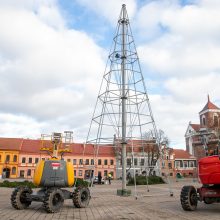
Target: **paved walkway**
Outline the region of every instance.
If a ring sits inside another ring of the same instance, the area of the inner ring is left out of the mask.
[[[0,188],[0,220],[25,220],[34,219],[38,220],[45,219],[86,219],[90,220],[125,219],[132,219],[136,220],[140,219],[153,220],[161,219],[178,220],[220,220],[220,204],[205,205],[204,203],[199,203],[197,211],[193,212],[187,212],[182,210],[179,199],[180,191],[183,185],[199,185],[190,180],[189,182],[183,181],[172,183],[173,187],[174,197],[169,197],[169,188],[167,184],[149,186],[150,191],[148,193],[146,186],[137,186],[137,200],[134,196],[126,197],[121,197],[116,195],[116,190],[121,187],[121,183],[118,181],[113,181],[112,185],[96,185],[90,189],[92,197],[89,207],[84,209],[78,209],[74,207],[71,200],[66,200],[63,208],[59,213],[51,214],[46,213],[42,207],[41,203],[33,202],[29,208],[25,210],[16,210],[11,207],[10,200],[10,196],[13,189],[5,188]],[[129,187],[134,195],[134,188],[134,187]]]

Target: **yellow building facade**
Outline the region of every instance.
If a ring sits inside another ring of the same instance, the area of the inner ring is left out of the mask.
[[[23,141],[23,139],[21,138],[0,138],[0,178],[17,178],[18,171],[19,155]]]
[[[15,150],[2,150],[4,149],[0,150],[0,177],[3,178],[16,178],[18,173],[18,167],[19,155],[19,151]]]

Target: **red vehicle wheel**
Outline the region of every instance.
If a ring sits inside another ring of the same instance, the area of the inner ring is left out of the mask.
[[[184,186],[181,191],[180,199],[182,207],[185,211],[194,211],[197,207],[198,197],[197,199],[197,194],[196,190],[194,186]]]

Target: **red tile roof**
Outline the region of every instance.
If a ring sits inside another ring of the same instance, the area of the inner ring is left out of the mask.
[[[176,159],[197,159],[195,157],[188,153],[189,152],[181,149],[173,149],[173,153],[175,154],[174,157]]]
[[[210,101],[209,96],[208,97],[208,101],[206,105],[204,107],[200,112],[200,113],[206,110],[211,109],[220,109]]]
[[[39,154],[41,153],[42,155],[42,151],[40,151],[40,148],[44,147],[42,145],[42,141],[40,140],[24,139],[21,149],[21,153],[32,153]]]
[[[0,150],[19,150],[20,152],[21,153],[26,154],[24,153],[31,154],[44,154],[40,149],[40,148],[45,147],[52,147],[50,141],[45,141],[44,140],[43,145],[41,140],[26,139],[14,138],[0,138]],[[74,143],[70,144],[69,148],[72,152],[68,155],[82,155],[83,157],[83,154],[88,156],[88,155],[92,156],[96,153],[93,152],[97,152],[97,148],[93,147],[95,146],[90,144],[85,145],[80,143]],[[115,156],[114,147],[112,146],[100,146],[98,150],[98,156],[108,156],[113,157]],[[65,145],[62,146],[65,147]]]
[[[107,156],[114,157],[115,155],[114,147],[110,145],[108,146],[104,146],[94,147],[94,145],[90,144],[84,144],[86,145],[79,143],[75,143],[70,145],[71,155],[82,155],[83,157],[83,154],[92,156],[97,154],[99,156]]]
[[[156,152],[158,151],[158,147],[156,143],[156,142],[155,138],[154,140],[139,140],[135,139],[137,140],[131,140],[133,141],[129,140],[127,143],[127,148],[126,146],[127,152],[132,152],[132,151],[136,153],[136,152],[140,153],[138,152],[152,152],[152,151]],[[120,152],[121,150],[121,141],[117,141],[119,142],[117,146],[117,148]]]
[[[196,131],[199,131],[200,129],[200,124],[190,124],[192,128]]]
[[[22,138],[0,138],[0,150],[20,150],[21,148],[21,147],[23,140]]]

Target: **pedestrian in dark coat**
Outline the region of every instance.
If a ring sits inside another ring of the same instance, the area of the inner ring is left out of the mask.
[[[102,178],[101,173],[98,173],[98,184],[102,184],[101,183]]]

